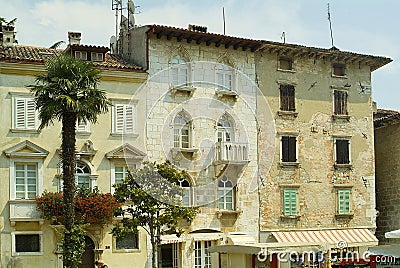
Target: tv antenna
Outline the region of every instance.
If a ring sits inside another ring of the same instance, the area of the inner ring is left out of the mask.
[[[332,48],[335,48],[334,45],[333,33],[332,29],[332,25],[330,11],[330,5],[328,2],[327,6],[328,18],[330,28],[330,32],[331,40]]]
[[[224,6],[222,10],[223,20],[223,34],[226,35],[226,24],[225,17],[225,13]]]

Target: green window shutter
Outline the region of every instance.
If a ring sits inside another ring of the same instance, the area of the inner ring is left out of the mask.
[[[350,212],[350,190],[338,190],[338,214],[349,214]]]
[[[291,190],[283,190],[283,214],[286,216],[296,216],[297,214],[297,190],[293,189],[289,189]]]

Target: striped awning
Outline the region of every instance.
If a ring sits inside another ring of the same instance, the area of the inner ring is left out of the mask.
[[[321,230],[299,231],[286,231],[272,232],[272,234],[276,240],[280,243],[298,243],[323,244],[328,246],[332,248],[339,248],[359,246],[373,246],[378,245],[378,240],[375,236],[370,230],[366,229],[335,229],[331,230]]]

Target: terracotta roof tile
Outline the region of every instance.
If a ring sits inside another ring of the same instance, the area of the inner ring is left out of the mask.
[[[378,109],[376,113],[375,111],[373,116],[374,118],[374,125],[375,129],[395,124],[400,123],[400,112],[398,111],[392,110]]]
[[[6,48],[0,47],[0,61],[13,62],[30,63],[43,64],[46,58],[55,55],[60,55],[65,50],[30,46],[16,45],[17,46],[5,47]],[[141,67],[131,64],[124,60],[119,56],[107,54],[105,56],[105,62],[93,62],[93,65],[101,69],[110,70],[140,71],[143,71]],[[93,46],[86,46],[89,47],[95,47]]]

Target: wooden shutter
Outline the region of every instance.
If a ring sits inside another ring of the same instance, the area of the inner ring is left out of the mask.
[[[283,190],[283,214],[286,216],[296,216],[297,214],[297,190],[295,189],[286,189],[288,190]]]
[[[349,140],[336,140],[336,164],[349,164],[350,162],[349,153]]]
[[[297,161],[296,154],[296,137],[284,136],[282,136],[282,162],[295,162]]]
[[[347,190],[338,190],[338,214],[349,214],[350,212],[350,190],[346,189]]]
[[[119,133],[123,133],[124,127],[124,105],[118,104],[116,104],[115,107],[115,132]]]
[[[20,129],[36,129],[37,122],[36,111],[36,107],[35,102],[33,98],[16,98],[15,101],[15,128]]]
[[[134,133],[134,107],[131,105],[125,105],[125,132],[128,133]]]
[[[15,102],[15,128],[25,128],[25,99],[16,99]]]
[[[294,86],[290,85],[281,85],[280,88],[280,97],[281,105],[280,109],[283,111],[295,111],[295,91]]]
[[[345,91],[341,91],[335,90],[334,93],[334,113],[337,115],[348,115],[347,106],[348,97],[348,93]]]
[[[288,109],[288,96],[286,88],[284,85],[281,85],[280,88],[280,101],[281,105],[280,106],[280,110],[285,111],[289,110]]]

